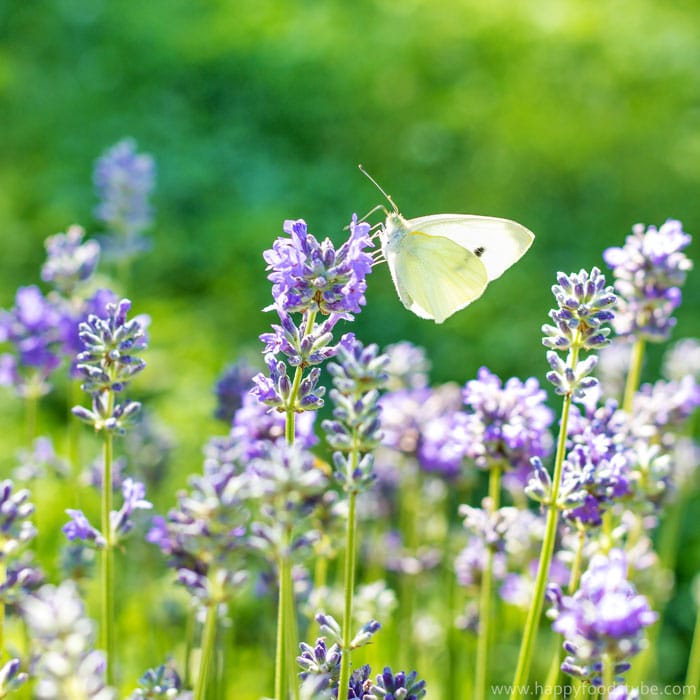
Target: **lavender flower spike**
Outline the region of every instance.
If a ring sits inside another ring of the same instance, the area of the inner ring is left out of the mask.
[[[95,186],[101,201],[95,212],[98,219],[106,225],[109,236],[104,240],[107,253],[116,258],[128,258],[146,249],[149,245],[142,234],[152,223],[152,212],[148,199],[154,186],[155,178],[155,163],[150,155],[137,153],[135,140],[124,139],[112,147],[97,161],[93,177]]]
[[[563,596],[552,628],[565,637],[564,649],[569,653],[561,668],[566,673],[583,678],[595,683],[600,682],[600,672],[603,655],[612,660],[617,674],[629,668],[628,659],[640,651],[644,646],[643,629],[655,622],[658,616],[650,609],[645,597],[638,594],[634,587],[627,579],[627,567],[625,555],[621,550],[612,550],[608,556],[600,555],[593,556],[587,571],[582,576],[579,590],[572,596]]]
[[[58,233],[46,239],[45,246],[47,253],[47,259],[42,268],[41,273],[42,280],[51,283],[58,292],[70,297],[78,285],[91,277],[98,263],[100,252],[100,247],[96,240],[83,241],[85,233],[82,227],[73,224],[65,233]]]
[[[36,697],[42,700],[64,700],[68,698],[80,698],[84,700],[113,700],[117,697],[114,690],[106,686],[104,681],[105,661],[102,653],[93,650],[93,624],[85,614],[84,607],[74,583],[67,581],[57,587],[50,585],[43,586],[36,594],[27,597],[22,603],[22,612],[28,627],[33,650],[36,654],[35,676],[37,680],[35,690]]]
[[[635,335],[651,341],[662,341],[667,339],[676,321],[672,315],[681,302],[681,287],[685,281],[686,274],[692,267],[692,263],[682,251],[691,243],[691,236],[683,231],[681,222],[669,219],[658,229],[651,225],[645,230],[643,223],[634,226],[623,247],[608,248],[604,254],[605,261],[613,270],[615,285],[619,298],[614,326],[618,335]]]

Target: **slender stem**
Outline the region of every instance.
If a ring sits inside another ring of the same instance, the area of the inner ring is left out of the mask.
[[[636,392],[639,386],[645,348],[645,341],[641,338],[636,340],[633,346],[630,361],[630,365],[624,392],[623,408],[626,412],[630,413],[632,409],[633,399]]]
[[[476,700],[483,700],[487,697],[488,667],[488,657],[490,637],[491,606],[493,573],[493,548],[487,545],[487,559],[485,568],[482,574],[479,615],[479,634],[477,644],[477,648],[474,691]],[[493,515],[499,507],[500,496],[501,468],[498,464],[491,466],[489,478],[489,509]]]
[[[511,700],[517,700],[522,694],[524,685],[529,674],[535,638],[543,606],[547,579],[554,549],[559,513],[557,504],[565,454],[568,423],[572,399],[571,393],[564,397],[555,461],[551,495],[548,509],[545,532],[542,545],[532,601],[528,613],[512,688]],[[578,357],[578,350],[575,345],[570,351],[569,366],[575,368]]]
[[[286,595],[285,606],[285,612],[287,617],[285,621],[286,653],[286,657],[288,680],[291,691],[292,698],[298,700],[299,696],[299,686],[294,661],[297,655],[298,647],[298,627],[297,622],[291,559],[288,558],[288,564],[285,569],[284,574],[287,580],[284,586],[284,590]],[[291,539],[291,532],[288,537]]]
[[[0,601],[0,660],[1,662],[5,655],[5,649],[4,645],[5,641],[5,637],[4,633],[5,629],[5,606],[1,599]],[[6,580],[6,563],[4,557],[0,559],[0,584],[4,584]]]
[[[280,555],[278,563],[278,602],[277,625],[276,651],[275,666],[275,700],[286,700],[287,694],[286,656],[285,652],[286,642],[286,624],[285,602],[287,597],[284,588],[285,583],[287,579],[283,572],[287,564],[287,557]]]
[[[37,431],[38,398],[38,396],[32,393],[25,398],[25,415],[27,439],[27,445],[31,446],[36,437]]]
[[[285,436],[288,444],[293,444],[295,437],[295,422],[297,397],[302,379],[304,368],[302,364],[296,367],[286,408]],[[305,315],[304,337],[312,332],[317,312],[309,311]]]
[[[101,524],[105,543],[102,553],[102,627],[101,631],[102,643],[106,656],[106,677],[107,685],[114,685],[114,563],[113,536],[110,515],[112,511],[113,495],[112,491],[113,443],[113,435],[107,430],[104,437]],[[114,397],[113,393],[109,391],[107,412],[110,416],[113,411]]]
[[[350,676],[350,646],[352,638],[352,607],[355,577],[356,551],[356,492],[350,491],[348,498],[348,518],[347,525],[344,570],[344,600],[343,623],[343,643],[338,691],[338,700],[346,700]]]
[[[568,586],[568,594],[573,595],[578,588],[581,574],[581,568],[583,556],[583,552],[586,539],[586,532],[583,528],[579,528],[577,535],[577,547],[574,560],[571,571]]]
[[[197,608],[193,606],[187,618],[185,636],[185,643],[183,663],[183,689],[191,689],[190,664],[194,640],[194,634],[196,626]]]
[[[700,610],[696,610],[696,619],[692,643],[689,656],[685,682],[685,688],[690,689],[697,689],[700,682]]]
[[[609,654],[603,654],[602,660],[603,666],[602,672],[603,692],[603,697],[607,699],[615,684],[615,662]]]
[[[194,700],[203,700],[206,696],[207,680],[215,646],[215,642],[217,626],[217,602],[211,602],[207,607],[205,622],[202,634],[200,662],[195,687],[194,696]]]

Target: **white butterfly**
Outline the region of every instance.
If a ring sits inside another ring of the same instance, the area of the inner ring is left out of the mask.
[[[489,282],[497,278],[526,252],[534,240],[534,234],[523,226],[511,220],[473,215],[441,214],[409,219],[403,218],[392,200],[369,175],[365,173],[388,199],[393,209],[387,216],[384,226],[379,233],[381,248],[399,297],[404,306],[420,317],[440,323],[481,296]]]

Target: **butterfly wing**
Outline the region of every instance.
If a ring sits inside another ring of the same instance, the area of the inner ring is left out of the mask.
[[[406,222],[409,230],[424,232],[431,236],[438,236],[446,238],[471,252],[479,258],[485,267],[490,281],[497,278],[507,269],[521,258],[531,245],[534,239],[534,234],[526,228],[514,221],[499,218],[471,215],[441,214],[411,219]]]
[[[445,237],[430,235],[417,231],[408,231],[399,243],[386,251],[387,260],[396,289],[404,306],[422,318],[433,319],[438,324],[482,295],[488,281],[487,271],[479,258],[468,250]]]

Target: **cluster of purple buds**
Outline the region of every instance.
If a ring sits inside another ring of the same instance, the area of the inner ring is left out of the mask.
[[[152,504],[145,499],[145,487],[142,483],[127,477],[122,483],[123,504],[119,510],[110,512],[110,533],[103,533],[93,526],[82,511],[73,509],[65,510],[71,519],[62,529],[68,540],[73,541],[78,540],[82,542],[93,544],[96,548],[103,548],[108,544],[113,545],[121,541],[134,527],[133,516],[136,510],[148,510],[152,508]]]
[[[560,668],[567,674],[585,679],[598,686],[602,681],[604,659],[609,660],[613,667],[616,679],[630,667],[629,659],[644,648],[644,629],[656,621],[658,615],[651,610],[645,597],[638,594],[635,588],[627,579],[627,561],[623,551],[614,549],[607,555],[595,555],[581,578],[579,590],[572,596],[563,596],[558,586],[551,586],[548,595],[553,604],[553,629],[565,637],[564,648],[568,655]]]
[[[27,544],[33,540],[37,531],[30,518],[34,513],[34,506],[29,500],[30,495],[28,489],[15,489],[13,482],[8,479],[0,482],[0,561],[5,569],[5,576],[0,585],[0,601],[5,605],[17,602],[23,595],[37,587],[43,580],[43,573],[31,565],[31,560],[23,558],[22,554]]]
[[[333,329],[341,319],[351,320],[365,303],[366,275],[371,271],[372,257],[364,250],[372,246],[368,223],[359,223],[353,216],[349,239],[336,251],[329,238],[320,243],[308,232],[304,220],[286,221],[283,228],[290,238],[278,238],[272,248],[264,253],[275,302],[265,310],[276,310],[281,324],[273,324],[271,333],[261,335],[269,375],[256,374],[254,392],[263,403],[282,412],[297,413],[320,408],[323,404],[323,388],[318,386],[320,372],[318,365],[335,355],[338,347],[333,344]],[[293,381],[287,376],[287,364],[298,369]],[[299,373],[309,367],[313,368],[305,378]],[[291,315],[303,314],[298,324]],[[318,324],[315,319],[319,313],[325,318]]]
[[[94,240],[83,241],[85,233],[82,227],[73,224],[65,233],[58,233],[46,239],[45,246],[47,253],[47,259],[42,268],[41,273],[42,280],[50,284],[61,294],[70,299],[78,287],[92,276],[98,263],[100,254],[100,247],[98,242]]]
[[[30,495],[27,489],[16,490],[11,480],[7,479],[0,483],[0,559],[5,561],[17,554],[21,548],[36,536],[36,529],[34,525],[29,519],[34,513],[34,506],[29,500]]]
[[[0,344],[8,343],[11,347],[13,352],[0,354],[0,385],[13,387],[18,395],[23,398],[37,398],[46,394],[52,389],[48,379],[61,363],[60,348],[61,339],[60,334],[61,313],[42,293],[36,285],[17,289],[14,308],[9,311],[4,310],[0,311]]]
[[[243,396],[242,405],[234,415],[230,435],[230,439],[238,445],[238,449],[249,459],[264,455],[267,449],[267,443],[284,438],[286,425],[285,416],[277,411],[272,411],[254,394],[250,393]],[[308,449],[317,444],[318,440],[314,428],[317,413],[313,411],[306,411],[297,415],[294,423],[295,433],[295,441]]]
[[[304,642],[300,643],[300,654],[297,658],[297,662],[302,669],[299,676],[303,683],[302,690],[308,697],[334,699],[339,698],[338,687],[343,646],[343,636],[341,626],[330,614],[318,613],[315,618],[319,625],[322,634],[312,646]],[[369,689],[370,666],[364,666],[352,672],[347,693],[341,694],[343,698],[362,700],[366,698],[365,694]],[[369,620],[351,640],[348,652],[369,644],[382,625],[375,620]]]
[[[364,346],[352,336],[338,347],[337,362],[328,364],[328,371],[333,378],[333,387],[329,394],[334,405],[333,419],[324,421],[322,425],[328,442],[334,452],[335,477],[346,491],[358,493],[368,488],[375,479],[372,452],[381,442],[379,395],[388,378],[386,367],[389,357],[380,354],[376,345]]]
[[[139,679],[139,687],[129,696],[129,700],[190,700],[193,693],[182,690],[182,682],[178,673],[172,666],[164,664],[154,669],[149,669]]]
[[[227,366],[218,379],[215,385],[216,406],[214,416],[230,426],[236,413],[242,406],[244,398],[253,387],[253,377],[256,373],[252,366],[243,360]]]
[[[426,695],[425,680],[418,680],[416,670],[408,674],[402,671],[394,674],[389,667],[385,667],[383,673],[376,676],[376,683],[371,685],[368,691],[363,695],[362,700],[419,700]]]
[[[616,300],[612,287],[605,287],[606,280],[599,269],[594,267],[590,273],[584,270],[570,275],[559,273],[557,277],[558,284],[551,288],[559,307],[548,312],[555,325],[544,324],[542,328],[544,334],[543,345],[551,349],[547,354],[547,360],[551,368],[546,377],[554,386],[557,393],[582,399],[587,391],[597,386],[597,380],[590,375],[597,363],[597,357],[592,355],[578,362],[578,352],[598,350],[608,344],[609,328],[605,325],[615,317],[612,309]],[[559,356],[556,351],[569,353],[565,363]]]
[[[244,502],[248,494],[248,478],[241,460],[241,453],[234,442],[218,439],[207,445],[203,475],[191,478],[189,491],[183,491],[178,496],[178,507],[170,511],[166,518],[154,516],[152,527],[147,536],[148,541],[158,546],[169,559],[169,565],[177,571],[178,583],[184,585],[194,597],[206,605],[227,601],[233,590],[244,582],[247,577],[244,567],[245,550],[247,543],[245,522],[250,518]]]
[[[30,449],[21,448],[17,453],[17,466],[13,473],[14,478],[22,482],[26,482],[45,477],[50,474],[61,476],[66,476],[69,472],[69,464],[56,453],[52,440],[45,435],[34,439]]]
[[[397,460],[396,451],[402,456],[415,459],[421,470],[450,478],[459,477],[467,448],[466,417],[461,410],[460,390],[457,385],[447,384],[432,389],[426,386],[407,387],[400,385],[393,391],[382,395],[379,401],[381,410],[382,448],[378,451],[376,469],[380,481],[391,481],[391,474],[396,472],[396,465],[400,461],[402,470],[408,466],[405,460]],[[390,376],[388,384],[397,386],[397,377]],[[420,375],[414,375],[418,385],[421,381]],[[408,376],[401,380],[411,380]]]
[[[124,298],[117,304],[108,304],[106,317],[102,318],[92,315],[80,327],[80,336],[85,348],[78,356],[77,369],[85,380],[82,385],[83,390],[91,394],[93,399],[92,410],[79,406],[73,408],[73,413],[81,420],[93,426],[96,431],[104,430],[122,434],[140,409],[140,403],[128,401],[120,404],[114,403],[114,394],[123,391],[130,380],[145,367],[145,362],[138,356],[146,347],[146,336],[142,320],[138,319],[127,320],[127,315],[132,303]]]
[[[121,259],[129,258],[148,248],[148,243],[142,234],[152,223],[152,214],[149,199],[155,183],[155,162],[149,154],[138,153],[136,143],[131,139],[125,139],[112,146],[96,163],[93,175],[94,183],[100,202],[95,212],[97,219],[106,225],[108,236],[104,238],[105,252],[111,257]]]
[[[36,676],[35,695],[43,700],[64,700],[69,697],[79,697],[88,700],[114,700],[117,696],[113,689],[105,685],[105,660],[102,653],[93,650],[94,626],[85,613],[84,607],[74,583],[67,580],[59,586],[45,585],[35,594],[24,599],[22,603],[22,613],[27,624],[34,658],[32,667]]]
[[[281,556],[288,556],[291,551],[301,551],[318,540],[319,534],[312,525],[312,517],[323,503],[324,495],[328,489],[328,478],[311,453],[300,444],[287,444],[283,439],[274,443],[267,443],[265,453],[251,461],[247,468],[251,501],[258,508],[250,528],[250,545],[264,553],[269,560],[275,561]]]
[[[692,267],[692,263],[682,251],[691,243],[691,236],[683,231],[681,222],[669,219],[658,229],[651,225],[645,230],[643,223],[634,226],[623,247],[611,247],[604,252],[604,260],[613,270],[618,298],[614,326],[618,335],[629,335],[656,342],[666,340],[676,322],[672,315],[681,302],[681,286],[685,283],[686,274]]]
[[[20,671],[21,665],[20,659],[16,658],[12,658],[0,668],[0,697],[5,697],[15,691],[25,683],[28,679],[28,674]]]
[[[467,409],[465,430],[467,438],[466,456],[473,460],[478,468],[486,470],[496,467],[513,474],[509,486],[515,481],[522,487],[525,472],[529,472],[529,462],[532,457],[544,457],[550,452],[552,441],[549,428],[553,420],[553,413],[546,405],[546,393],[535,378],[530,378],[523,382],[516,378],[510,378],[505,383],[483,366],[479,371],[477,379],[467,382],[463,391],[463,399]]]

